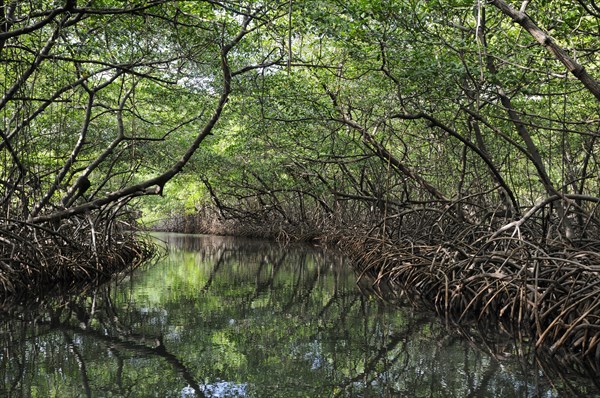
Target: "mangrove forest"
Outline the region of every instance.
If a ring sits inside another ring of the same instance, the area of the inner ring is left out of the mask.
[[[19,301],[100,281],[164,254],[139,231],[149,230],[271,239],[281,245],[302,241],[337,250],[348,259],[358,282],[383,301],[406,301],[455,325],[484,325],[532,343],[536,350],[594,378],[600,371],[600,140],[600,3],[583,0],[195,0],[0,0],[0,298]]]

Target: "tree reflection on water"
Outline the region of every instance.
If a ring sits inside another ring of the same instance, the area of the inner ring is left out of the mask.
[[[166,257],[110,284],[86,290],[77,296],[6,308],[0,326],[4,348],[0,359],[1,393],[5,396],[168,397],[497,397],[572,396],[598,393],[595,388],[551,372],[551,378],[545,376],[540,361],[533,360],[526,345],[509,341],[485,330],[482,334],[448,328],[435,318],[407,307],[388,306],[356,289],[356,278],[338,253],[301,246],[284,248],[267,242],[203,236],[161,235],[170,248]]]

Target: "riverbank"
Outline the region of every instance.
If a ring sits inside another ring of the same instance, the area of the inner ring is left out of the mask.
[[[339,227],[329,224],[321,219],[308,222],[291,222],[282,218],[264,219],[247,218],[233,219],[224,219],[217,214],[217,210],[210,208],[202,208],[199,212],[188,214],[173,213],[167,217],[155,222],[148,228],[152,231],[215,235],[265,239],[276,241],[281,243],[298,242],[326,242],[333,243],[341,236]]]
[[[471,241],[456,240],[435,244],[411,241],[398,242],[377,235],[348,237],[342,243],[343,250],[352,260],[360,279],[365,278],[372,281],[372,288],[385,299],[408,300],[419,306],[426,306],[451,323],[494,324],[518,338],[533,342],[536,348],[582,369],[582,373],[600,374],[600,300],[600,241],[582,248],[562,245],[542,247],[531,242],[508,235],[495,237],[488,232]]]
[[[68,219],[55,229],[44,226],[24,223],[8,225],[0,229],[0,299],[13,301],[42,296],[54,291],[63,293],[87,284],[101,283],[110,279],[114,274],[136,267],[153,256],[156,250],[152,243],[136,234],[124,225],[120,227],[113,219],[109,222],[93,222],[85,217]]]
[[[358,225],[342,230],[326,225],[287,225],[282,222],[263,225],[234,222],[219,223],[217,218],[186,217],[187,223],[175,225],[177,219],[170,220],[179,232],[245,236],[273,239],[283,243],[303,240],[338,249],[350,260],[359,282],[369,284],[369,290],[387,301],[411,302],[416,306],[429,308],[449,323],[460,325],[495,325],[521,341],[531,342],[537,350],[564,363],[581,374],[600,374],[598,362],[600,350],[600,302],[600,242],[589,239],[575,243],[558,240],[535,243],[535,230],[523,225],[520,237],[507,232],[499,235],[491,228],[441,219],[437,224],[423,223],[419,226],[416,218],[404,217],[401,223],[397,217],[370,228]],[[11,297],[11,301],[45,295],[52,291],[63,293],[90,283],[102,283],[118,273],[138,266],[156,253],[154,244],[123,228],[103,229],[80,220],[77,224],[65,224],[55,231],[25,224],[17,236],[25,243],[19,246],[2,243],[0,247],[6,260],[1,263],[0,286],[2,297]],[[428,218],[420,213],[418,221]],[[111,231],[101,235],[100,230]]]

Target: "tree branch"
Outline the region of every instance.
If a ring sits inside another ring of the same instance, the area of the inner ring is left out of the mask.
[[[537,42],[543,46],[573,74],[577,79],[581,81],[586,88],[595,96],[597,100],[600,100],[600,83],[587,73],[584,67],[568,55],[565,50],[556,43],[553,38],[535,24],[531,18],[523,11],[518,11],[503,0],[490,0],[491,3],[504,14],[524,28]]]

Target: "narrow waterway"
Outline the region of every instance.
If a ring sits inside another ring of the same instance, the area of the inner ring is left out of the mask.
[[[0,396],[15,397],[529,397],[595,396],[597,392],[591,385],[555,374],[547,377],[547,370],[525,354],[528,347],[491,336],[481,338],[445,326],[442,320],[410,308],[385,305],[357,287],[356,278],[340,254],[302,246],[281,247],[267,242],[218,237],[167,234],[159,236],[168,254],[158,262],[143,267],[113,283],[81,293],[77,298],[51,300],[17,308],[6,308],[0,320],[2,347],[0,362]]]

